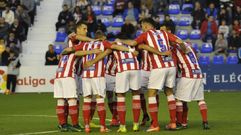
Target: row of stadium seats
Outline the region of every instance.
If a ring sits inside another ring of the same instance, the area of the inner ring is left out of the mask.
[[[194,40],[200,40],[201,37],[200,30],[191,30],[190,35],[188,31],[189,30],[177,30],[176,35],[182,39],[183,40],[185,40],[189,38],[189,39]]]
[[[229,64],[238,64],[238,60],[239,61],[237,56],[236,55],[234,56],[228,56],[226,59],[226,63],[225,60],[224,56],[220,55],[216,55],[218,56],[214,56],[212,62],[212,64],[226,64],[224,63]],[[210,56],[200,56],[199,59],[199,64],[203,65],[207,65],[211,64],[211,61]]]
[[[192,4],[183,4],[182,9],[180,9],[180,5],[176,4],[170,4],[169,6],[168,13],[172,15],[176,15],[180,13],[185,14],[190,14],[192,12],[193,6]],[[95,14],[95,15],[99,16],[97,15],[112,15],[114,11],[114,7],[113,6],[114,2],[109,3],[107,4],[102,7],[101,6],[97,6],[93,5],[92,8]]]
[[[116,27],[120,27],[124,22],[124,18],[122,16],[118,16],[113,18],[110,16],[101,16],[101,18],[100,18],[103,23],[104,23],[106,27],[111,27],[109,26]],[[190,26],[191,26],[192,18],[191,16],[182,16],[179,20],[178,17],[174,16],[170,16],[170,17],[176,25],[183,27]],[[164,20],[164,16],[160,16],[160,23],[162,24]]]

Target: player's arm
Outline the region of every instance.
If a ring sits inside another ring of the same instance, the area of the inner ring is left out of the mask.
[[[161,52],[158,50],[154,48],[144,44],[140,44],[142,45],[138,45],[138,49],[147,50],[149,52],[159,55],[167,55],[168,56],[172,54],[171,51]]]
[[[116,38],[115,43],[119,42],[130,46],[136,46],[138,43],[134,40],[125,40],[121,39],[117,39]]]
[[[88,38],[90,37],[80,35],[76,35],[76,38],[77,40],[87,42],[96,41],[96,39]]]
[[[111,46],[111,49],[121,51],[130,52],[137,56],[138,55],[138,51],[135,51],[134,49],[126,47],[122,45],[118,45],[114,44]]]
[[[75,52],[75,56],[79,56],[79,57],[91,54],[98,54],[102,52],[100,49],[92,49],[94,50],[84,51],[77,51]]]
[[[108,49],[98,55],[97,56],[95,59],[88,61],[83,65],[83,68],[87,68],[91,66],[101,60],[108,55],[112,53],[112,50],[110,49]]]

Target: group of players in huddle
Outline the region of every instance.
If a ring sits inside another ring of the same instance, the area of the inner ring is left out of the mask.
[[[207,118],[207,106],[204,100],[203,76],[199,66],[197,57],[190,44],[184,42],[179,38],[173,34],[163,25],[158,31],[155,27],[155,22],[150,18],[146,18],[141,21],[141,25],[143,33],[138,36],[135,40],[128,39],[127,34],[124,30],[118,34],[116,40],[112,42],[107,41],[105,34],[101,31],[95,32],[95,39],[87,38],[87,25],[83,22],[78,23],[76,29],[76,33],[68,35],[68,47],[64,49],[58,67],[54,84],[54,96],[57,100],[57,105],[56,110],[60,131],[66,131],[70,130],[78,132],[82,130],[78,122],[79,112],[79,95],[83,95],[82,113],[84,124],[84,131],[88,134],[91,130],[90,124],[96,108],[98,113],[100,125],[100,132],[104,133],[110,131],[105,124],[106,116],[105,97],[107,97],[108,105],[112,115],[111,126],[119,126],[118,132],[124,133],[127,132],[126,125],[126,93],[130,90],[132,94],[133,131],[140,131],[140,125],[145,125],[151,116],[151,125],[145,132],[153,132],[160,131],[160,126],[158,122],[159,92],[162,89],[167,97],[170,122],[164,127],[168,130],[175,130],[187,128],[187,119],[188,109],[187,102],[194,101],[198,102],[199,107],[202,118],[203,129],[209,129]],[[69,114],[73,125],[67,125],[67,119]],[[141,109],[143,113],[143,120],[139,122]],[[146,107],[145,93],[148,99],[148,107]],[[138,56],[142,56],[139,61]]]

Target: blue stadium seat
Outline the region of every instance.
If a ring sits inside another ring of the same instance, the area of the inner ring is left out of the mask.
[[[103,6],[102,13],[102,15],[112,15],[113,11],[114,11],[113,6]]]
[[[136,36],[137,37],[142,34],[143,31],[141,30],[137,30],[135,37]]]
[[[190,26],[191,24],[191,20],[193,19],[189,16],[182,16],[179,21],[178,25],[181,26]]]
[[[168,13],[171,14],[179,14],[180,12],[180,5],[176,4],[170,4],[169,6]]]
[[[57,31],[56,36],[55,42],[64,42],[65,40],[68,35],[64,32],[58,32]]]
[[[224,56],[220,55],[216,55],[218,56],[214,56],[213,59],[213,64],[224,64]]]
[[[177,32],[177,36],[183,40],[186,40],[188,37],[188,31],[186,30],[178,30]]]
[[[108,17],[105,17],[101,18],[102,23],[107,27],[111,26],[112,22],[111,21]]]
[[[164,20],[164,16],[162,15],[160,15],[160,21],[159,19],[160,24],[162,24]]]
[[[183,4],[182,9],[182,14],[191,14],[191,13],[193,9],[193,4]]]
[[[195,53],[199,52],[199,47],[197,43],[192,43],[192,48],[197,52]]]
[[[108,1],[105,5],[110,6],[114,6],[115,0],[110,0],[112,1]]]
[[[58,54],[60,54],[63,50],[63,45],[54,45],[53,48],[54,46],[54,51]]]
[[[112,28],[113,27],[120,27],[124,24],[124,20],[122,16],[117,16],[113,18]]]
[[[101,14],[101,7],[99,6],[92,6],[93,11],[95,14],[97,16]]]
[[[201,53],[211,53],[213,51],[213,47],[211,43],[203,43],[201,49]]]
[[[199,59],[199,64],[203,65],[207,65],[210,64],[210,57],[208,56],[200,56]]]
[[[228,56],[226,62],[228,64],[238,64],[238,60],[239,61],[237,56]]]
[[[177,25],[179,21],[177,17],[175,16],[170,16],[171,20]]]
[[[190,34],[189,38],[193,40],[200,39],[201,38],[200,31],[201,30],[192,30]]]
[[[118,35],[116,34],[120,33],[120,30],[114,30],[112,31],[114,35]]]

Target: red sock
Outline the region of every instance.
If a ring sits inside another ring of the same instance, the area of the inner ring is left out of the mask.
[[[168,103],[168,107],[171,121],[169,122],[173,123],[176,123],[176,102],[174,96],[175,95],[169,95],[168,97],[167,95]]]
[[[205,102],[206,101],[199,101],[198,105],[199,103],[199,108],[202,118],[203,122],[207,122],[207,106]]]
[[[141,100],[141,107],[143,114],[144,115],[148,115],[146,105],[145,95],[144,94],[140,94]]]
[[[125,120],[126,110],[125,101],[125,97],[117,97],[117,110],[120,121],[121,126],[122,125],[125,125]]]
[[[91,101],[91,108],[90,119],[92,120],[95,113],[96,105],[96,101],[97,100],[93,99]]]
[[[158,121],[158,109],[157,104],[156,97],[150,97],[148,98],[149,104],[149,112],[152,119],[152,126],[156,127],[159,126]]]
[[[90,118],[91,108],[91,99],[87,98],[84,98],[82,112],[83,110],[83,115],[85,127],[88,127],[90,122]]]
[[[67,124],[66,123],[66,118],[65,113],[64,106],[57,106],[56,108],[56,112],[58,119],[59,125]]]
[[[100,125],[104,127],[105,128],[106,127],[105,122],[106,116],[106,112],[104,102],[104,98],[100,98],[98,99],[97,100],[97,108],[100,121]]]
[[[140,99],[140,95],[134,95],[132,98],[132,108],[134,120],[134,123],[139,123],[140,112],[141,106]]]
[[[77,105],[73,106],[69,106],[69,114],[70,116],[72,121],[72,125],[78,125],[78,109]]]
[[[188,107],[187,102],[183,102],[183,111],[182,120],[182,124],[187,124],[188,111]]]
[[[181,124],[182,123],[183,109],[183,105],[181,101],[177,101],[176,104],[176,109],[177,113],[176,111],[177,119],[177,123]]]

